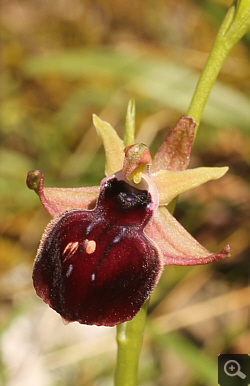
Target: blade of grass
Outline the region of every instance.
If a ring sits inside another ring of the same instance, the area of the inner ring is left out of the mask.
[[[109,79],[114,90],[121,86],[129,88],[130,94],[137,96],[138,94],[144,98],[149,98],[155,101],[162,106],[168,106],[182,113],[187,110],[190,100],[190,96],[193,92],[198,79],[198,75],[187,67],[164,59],[158,59],[140,55],[140,52],[127,54],[106,49],[69,50],[67,51],[45,56],[37,56],[30,59],[25,62],[23,68],[24,73],[30,77],[38,77],[56,74],[67,79],[78,79],[85,78],[94,80],[98,79],[102,80]],[[213,88],[206,106],[203,117],[203,121],[214,127],[229,126],[235,125],[243,130],[247,131],[249,127],[249,100],[244,94],[235,89],[217,81]]]

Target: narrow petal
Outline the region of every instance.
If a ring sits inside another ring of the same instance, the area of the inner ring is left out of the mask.
[[[208,181],[221,178],[228,170],[228,167],[200,167],[202,168],[190,169],[182,171],[172,171],[164,170],[156,172],[152,176],[155,183],[157,187],[159,195],[159,205],[166,205],[170,203],[175,197],[184,192],[191,189],[196,187]]]
[[[112,126],[95,115],[93,115],[93,122],[96,129],[98,133],[101,137],[103,142],[106,156],[105,173],[106,176],[109,176],[122,169],[124,157],[124,151],[123,153],[124,148],[123,141],[121,140]]]
[[[124,145],[127,146],[133,145],[135,142],[135,100],[133,99],[132,98],[129,102],[127,110],[126,119],[126,124],[124,136]]]
[[[50,215],[54,217],[68,210],[77,209],[94,209],[96,202],[99,192],[99,187],[97,186],[90,187],[70,188],[44,188],[44,176],[42,172],[38,170],[28,172],[27,181],[27,186],[38,194],[42,204],[46,210]]]
[[[151,170],[152,173],[156,172],[160,170],[174,170],[179,171],[184,170],[187,168],[190,161],[190,158],[196,123],[192,118],[187,116],[182,116],[175,127],[170,132],[167,137],[158,150],[154,158]]]
[[[153,240],[159,249],[163,256],[164,265],[197,265],[206,264],[220,260],[226,257],[230,256],[230,248],[228,244],[217,254],[211,253],[198,243],[178,222],[168,211],[166,208],[159,208],[158,211],[151,220],[144,230],[147,236]]]

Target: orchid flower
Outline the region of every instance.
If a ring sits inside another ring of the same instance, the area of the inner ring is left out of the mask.
[[[183,116],[169,134],[152,160],[148,147],[140,143],[125,147],[123,142],[111,125],[94,115],[93,119],[95,128],[103,141],[106,155],[105,174],[100,186],[73,188],[44,188],[44,177],[41,171],[29,171],[26,184],[37,193],[45,209],[53,218],[45,230],[38,249],[33,271],[33,282],[37,293],[48,305],[59,313],[65,322],[77,321],[82,324],[113,326],[132,319],[136,315],[155,287],[165,265],[194,265],[210,263],[224,258],[230,254],[229,245],[225,246],[218,254],[211,253],[198,243],[179,223],[169,212],[166,206],[181,193],[208,181],[222,177],[227,171],[228,167],[212,168],[203,167],[185,171],[189,163],[195,127],[195,123],[191,117]]]

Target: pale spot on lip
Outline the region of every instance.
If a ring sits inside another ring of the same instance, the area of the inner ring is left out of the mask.
[[[96,242],[94,240],[90,240],[86,239],[84,242],[86,250],[87,253],[90,254],[94,253],[94,252],[96,249]]]
[[[68,277],[72,274],[73,270],[73,268],[74,268],[72,264],[70,264],[66,273],[66,277]]]
[[[114,238],[113,243],[118,243],[121,239],[123,235],[124,235],[126,231],[126,227],[124,227],[123,226],[122,231],[119,235]]]
[[[67,244],[64,250],[62,256],[63,254],[64,259],[63,262],[64,262],[70,258],[71,258],[73,254],[77,251],[79,244],[79,242],[71,242]]]

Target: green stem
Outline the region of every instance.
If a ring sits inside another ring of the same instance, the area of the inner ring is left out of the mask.
[[[115,373],[115,386],[137,386],[137,378],[139,358],[140,354],[146,319],[149,300],[144,303],[144,304],[139,312],[131,321],[118,325],[117,326],[117,342],[118,346],[117,365]]]
[[[196,122],[196,132],[197,132],[204,108],[214,83],[226,58],[234,46],[242,37],[247,31],[250,25],[250,0],[243,0],[241,1],[235,1],[229,9],[220,28],[209,56],[196,88],[188,110],[187,115],[191,116]]]

